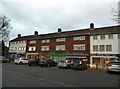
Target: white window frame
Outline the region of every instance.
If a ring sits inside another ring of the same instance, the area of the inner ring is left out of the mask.
[[[113,39],[113,34],[108,34],[108,39]]]
[[[58,38],[57,37],[56,42],[61,42],[67,40],[64,38]]]
[[[106,51],[108,52],[112,51],[112,45],[106,45]]]
[[[65,49],[65,45],[56,45],[56,51],[64,51]]]
[[[49,46],[41,46],[41,51],[49,51]]]
[[[74,40],[85,40],[85,36],[76,36],[78,37],[73,37]]]
[[[85,44],[76,44],[74,45],[73,46],[73,50],[85,50]]]
[[[51,41],[48,39],[44,39],[46,40],[42,40],[42,43],[49,43]]]
[[[100,35],[100,39],[103,40],[105,40],[106,36],[105,38],[105,35]]]
[[[28,50],[29,51],[36,51],[36,46],[30,46]]]
[[[93,51],[95,52],[99,50],[98,47],[98,45],[93,45]]]
[[[105,45],[100,45],[99,46],[99,51],[103,51],[104,53],[105,49]],[[103,50],[101,47],[103,46]]]
[[[33,44],[31,43],[36,43],[36,40],[32,40],[28,43]]]
[[[97,34],[96,36],[95,34],[93,37],[93,40],[97,40],[98,38]]]

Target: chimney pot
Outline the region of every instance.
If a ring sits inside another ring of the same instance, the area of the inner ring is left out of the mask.
[[[94,23],[90,23],[90,29],[94,29]]]
[[[21,37],[21,34],[18,34],[18,38]]]
[[[35,31],[34,34],[36,37],[38,35],[38,31]]]
[[[62,29],[60,28],[58,28],[58,32],[62,32]]]

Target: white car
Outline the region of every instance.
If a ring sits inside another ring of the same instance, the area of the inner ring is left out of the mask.
[[[107,67],[107,71],[108,73],[115,72],[119,72],[120,74],[120,61],[111,61],[113,62],[108,62]]]
[[[28,64],[28,59],[22,58],[18,58],[20,59],[15,59],[14,62],[16,64]]]

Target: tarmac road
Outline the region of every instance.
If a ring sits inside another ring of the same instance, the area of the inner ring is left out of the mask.
[[[49,67],[51,68],[45,67],[35,66],[21,65],[17,65],[10,63],[4,63],[2,67],[3,69],[2,75],[3,79],[2,83],[3,87],[118,87],[119,85],[119,80],[118,82],[119,75],[115,74],[108,74],[105,70],[93,69],[89,69],[85,71],[74,70],[70,69],[61,69],[54,67]]]

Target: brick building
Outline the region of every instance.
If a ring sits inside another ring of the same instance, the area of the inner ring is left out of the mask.
[[[10,41],[10,49],[16,49],[8,52],[12,54],[15,53],[17,55],[21,53],[24,55],[21,55],[27,57],[25,58],[30,58],[35,56],[38,55],[41,57],[48,57],[55,58],[53,59],[57,61],[61,60],[72,59],[78,58],[76,59],[83,59],[89,62],[90,64],[90,58],[91,54],[90,47],[91,47],[90,42],[91,42],[90,37],[91,37],[96,34],[102,34],[106,33],[106,34],[110,33],[114,33],[119,34],[120,32],[118,29],[120,28],[120,26],[114,26],[98,28],[94,28],[94,24],[92,23],[91,23],[89,28],[83,29],[74,30],[70,31],[62,31],[62,29],[60,28],[58,28],[57,32],[53,33],[43,34],[38,34],[38,33],[36,30],[33,35],[23,36],[20,35],[16,38]],[[19,50],[21,49],[22,51]],[[111,29],[113,30],[110,30]]]

